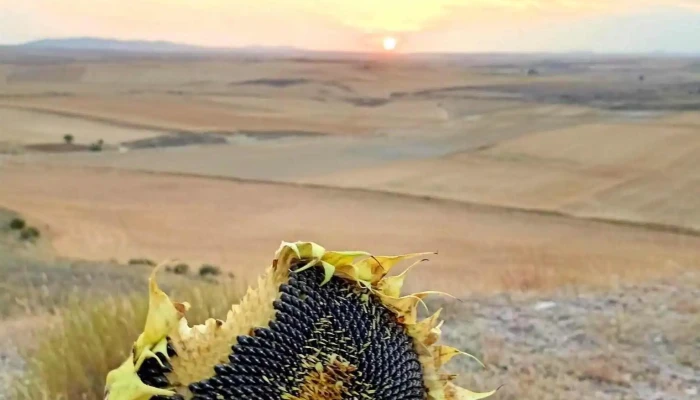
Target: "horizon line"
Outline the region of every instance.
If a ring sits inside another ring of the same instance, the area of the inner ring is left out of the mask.
[[[42,50],[97,51],[120,53],[139,53],[139,49],[116,49],[93,47],[95,48],[84,48],[58,45],[42,47],[41,42],[76,40],[90,40],[125,44],[164,45],[172,45],[183,49],[162,50],[155,50],[156,53],[185,54],[190,54],[206,52],[223,52],[240,50],[253,49],[265,50],[280,49],[305,53],[319,53],[363,55],[373,55],[382,54],[388,56],[437,55],[571,55],[624,56],[693,56],[700,57],[700,51],[666,51],[662,50],[644,51],[608,51],[586,50],[551,50],[529,51],[505,50],[475,51],[421,51],[403,52],[399,50],[393,52],[379,51],[345,50],[334,50],[318,49],[288,45],[275,45],[253,44],[241,46],[214,46],[174,41],[163,39],[123,39],[115,37],[101,36],[52,36],[26,41],[11,43],[0,43],[0,48],[22,48],[31,49],[34,45],[38,45],[35,49]]]

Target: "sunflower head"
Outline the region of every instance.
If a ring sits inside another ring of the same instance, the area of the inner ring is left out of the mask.
[[[425,319],[418,320],[417,309],[429,292],[402,295],[401,290],[407,270],[400,275],[388,276],[391,269],[401,261],[421,258],[432,253],[418,253],[396,256],[376,256],[360,251],[329,251],[313,242],[283,242],[275,254],[272,264],[259,279],[255,288],[250,288],[239,304],[233,305],[224,321],[210,319],[201,325],[189,326],[185,316],[189,304],[172,302],[151,276],[149,310],[144,331],[135,341],[130,357],[106,377],[105,398],[111,400],[186,399],[280,399],[288,400],[397,399],[465,400],[486,398],[495,392],[476,393],[452,384],[454,376],[443,373],[441,368],[454,356],[466,353],[439,343],[442,322],[439,318],[440,311]]]

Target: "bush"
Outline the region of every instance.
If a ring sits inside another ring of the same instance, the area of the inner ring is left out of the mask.
[[[99,152],[103,150],[104,143],[105,142],[101,139],[96,142],[91,144],[90,143],[89,150],[95,152]]]
[[[108,372],[121,364],[128,355],[133,342],[142,331],[148,305],[148,300],[144,286],[143,294],[103,298],[98,300],[76,297],[60,315],[56,323],[41,328],[33,340],[36,345],[29,348],[21,348],[22,358],[29,361],[26,367],[25,375],[12,382],[11,398],[18,400],[53,399],[103,399],[104,380]],[[232,304],[238,302],[240,290],[223,285],[215,285],[200,281],[168,292],[173,300],[188,301],[194,307],[186,313],[190,324],[201,323],[208,317],[224,319]]]
[[[128,262],[129,265],[141,265],[156,266],[156,263],[152,260],[145,258],[136,258],[134,259],[130,259]]]
[[[40,233],[38,229],[34,227],[29,226],[24,228],[20,231],[20,238],[23,240],[32,240],[36,239],[40,237]]]
[[[74,136],[71,134],[67,134],[63,136],[64,142],[69,145],[74,143]]]
[[[174,266],[173,271],[175,274],[184,275],[188,273],[189,271],[189,265],[188,265],[184,263],[181,263]]]
[[[10,221],[9,225],[10,229],[17,230],[21,230],[26,227],[26,222],[23,218],[15,217]]]
[[[212,265],[208,264],[205,264],[200,267],[199,271],[199,275],[202,277],[206,277],[207,275],[216,276],[220,275],[221,271],[219,267],[217,266]]]

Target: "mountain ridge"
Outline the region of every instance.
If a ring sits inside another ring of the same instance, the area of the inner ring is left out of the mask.
[[[48,38],[25,42],[15,46],[20,48],[50,50],[83,50],[106,51],[147,52],[233,52],[264,53],[268,52],[275,53],[303,53],[309,51],[289,46],[256,46],[234,47],[218,47],[189,44],[163,40],[128,40],[109,38],[84,36],[84,37]]]

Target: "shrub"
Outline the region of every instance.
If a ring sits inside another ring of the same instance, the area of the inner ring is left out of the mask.
[[[199,271],[199,275],[202,277],[206,277],[207,275],[216,276],[220,275],[221,271],[219,267],[217,266],[212,265],[208,264],[205,264],[200,267]]]
[[[24,227],[20,232],[20,238],[23,240],[34,240],[40,237],[40,233],[38,229],[34,227],[30,226],[26,227]]]
[[[15,217],[10,221],[9,225],[10,229],[17,230],[21,230],[26,227],[26,222],[23,218]]]
[[[156,266],[156,263],[152,260],[145,258],[133,258],[135,259],[130,259],[128,262],[129,265],[141,265]]]
[[[102,298],[98,300],[76,297],[61,314],[56,323],[49,325],[50,329],[41,328],[33,340],[36,346],[20,348],[22,358],[28,360],[25,375],[13,381],[10,398],[21,400],[50,399],[103,399],[104,381],[109,371],[121,364],[128,355],[133,342],[142,331],[147,311],[148,301],[145,289],[143,294]],[[168,291],[171,298],[190,302],[193,307],[186,315],[190,324],[201,323],[208,317],[225,319],[231,305],[239,300],[240,290],[226,285],[216,285],[200,281]]]
[[[96,142],[91,144],[90,143],[89,150],[94,152],[98,152],[102,151],[104,143],[105,142],[101,139]]]
[[[74,141],[74,136],[71,134],[67,134],[63,136],[64,142],[69,145],[73,143]]]
[[[188,273],[189,271],[189,265],[188,265],[184,263],[181,263],[174,266],[173,271],[175,274],[184,275]]]

